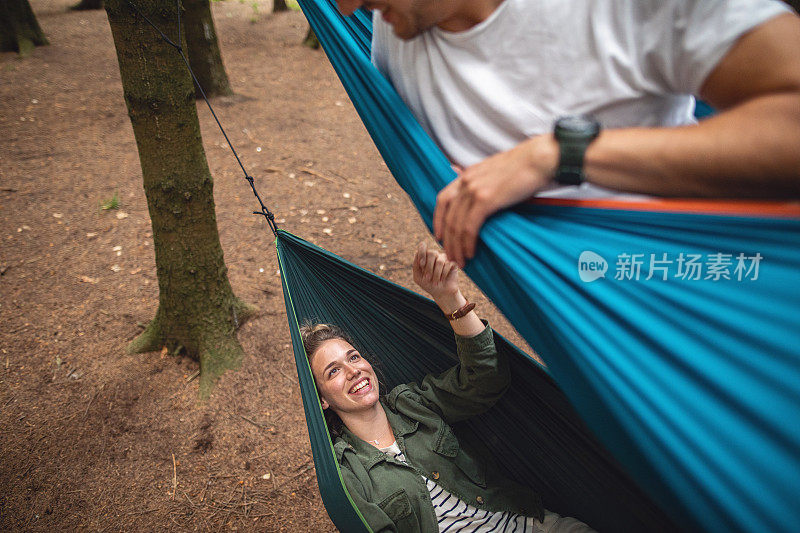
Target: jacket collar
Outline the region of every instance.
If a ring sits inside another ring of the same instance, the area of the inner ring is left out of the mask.
[[[337,439],[334,445],[334,451],[338,461],[341,462],[344,454],[346,450],[350,450],[358,456],[367,469],[386,459],[386,455],[377,448],[358,437],[354,434],[345,426],[343,426],[341,437]],[[396,438],[399,439],[417,430],[419,423],[391,410],[387,408],[386,400],[382,398],[381,402],[389,422]]]

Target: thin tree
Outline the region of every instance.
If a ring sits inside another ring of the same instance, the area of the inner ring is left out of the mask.
[[[160,39],[153,29],[122,0],[105,0],[106,7],[118,58],[124,94],[138,149],[148,207],[152,225],[159,291],[159,306],[154,319],[127,348],[132,353],[152,351],[165,347],[174,352],[182,349],[200,362],[200,395],[206,398],[215,381],[226,369],[238,368],[244,353],[236,337],[236,331],[256,310],[236,297],[229,283],[216,223],[213,193],[213,185],[202,143],[191,78],[179,54]],[[141,12],[170,36],[178,35],[175,3],[161,0],[134,0]]]
[[[289,9],[287,4],[285,0],[273,0],[273,12],[281,12],[286,11]]]
[[[32,10],[28,0],[0,0],[0,51],[14,51],[24,56],[31,52],[34,47],[49,44]]]
[[[210,0],[183,0],[184,13],[185,33],[189,62],[207,97],[231,95],[232,91],[222,60],[215,28],[210,8]],[[196,98],[202,98],[200,90],[196,88]]]

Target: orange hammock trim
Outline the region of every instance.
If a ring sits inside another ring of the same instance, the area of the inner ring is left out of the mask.
[[[644,200],[605,199],[571,199],[549,198],[532,198],[529,203],[540,205],[548,205],[582,207],[623,210],[673,212],[680,213],[715,214],[719,215],[794,218],[800,218],[800,201],[763,201],[741,200],[710,200],[679,198]]]

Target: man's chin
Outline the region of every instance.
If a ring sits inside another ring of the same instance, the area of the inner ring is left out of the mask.
[[[410,40],[416,37],[422,33],[422,32],[415,28],[410,28],[406,27],[396,24],[391,24],[394,35],[399,38],[403,40]]]
[[[406,32],[398,31],[395,29],[394,33],[396,37],[397,37],[403,40],[410,40],[418,36],[421,32]]]

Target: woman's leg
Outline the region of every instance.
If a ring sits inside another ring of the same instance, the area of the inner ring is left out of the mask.
[[[563,517],[555,513],[545,510],[544,522],[535,521],[535,528],[534,533],[596,533],[596,531],[583,522],[571,517]]]

